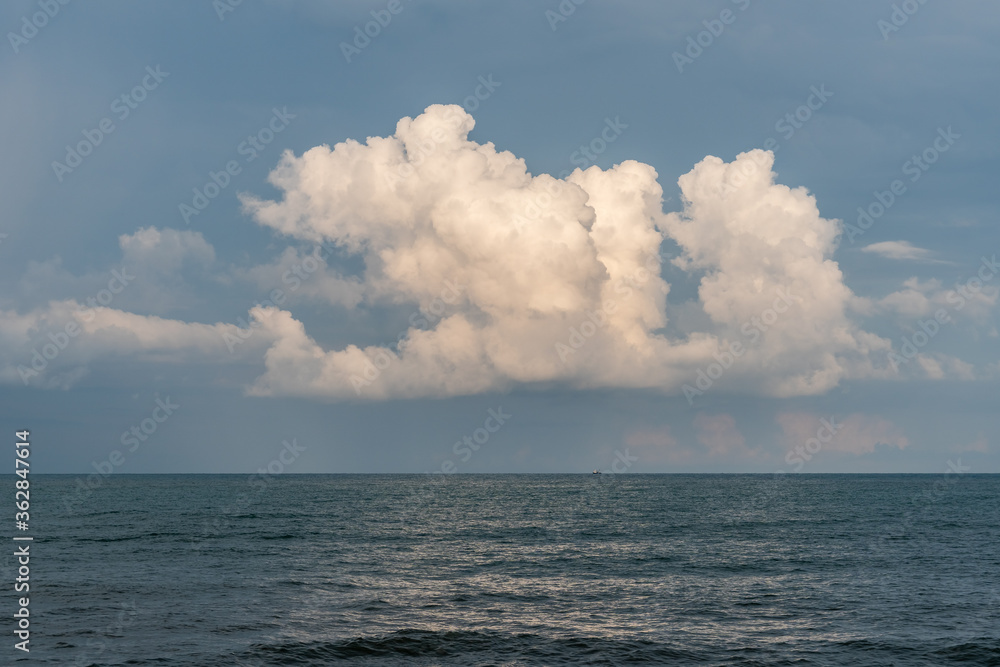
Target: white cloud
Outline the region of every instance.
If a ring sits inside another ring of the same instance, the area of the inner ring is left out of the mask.
[[[988,284],[980,290],[970,289],[968,285],[956,283],[956,289],[945,289],[941,281],[936,279],[921,281],[916,277],[911,277],[903,282],[903,289],[889,294],[874,303],[874,311],[889,314],[895,314],[909,321],[902,324],[916,325],[914,318],[931,316],[943,309],[949,319],[967,318],[980,324],[985,324],[997,303],[1000,292],[995,286]]]
[[[116,307],[131,308],[150,314],[166,314],[170,312],[189,308],[200,300],[200,294],[193,284],[195,278],[206,279],[215,262],[214,248],[204,238],[200,232],[167,228],[146,227],[119,237],[119,244],[122,250],[122,272],[134,277],[115,305]]]
[[[864,252],[877,254],[888,259],[903,260],[919,260],[931,258],[932,251],[914,246],[906,241],[886,241],[870,244],[860,249]]]
[[[208,267],[215,259],[214,248],[205,240],[200,232],[167,228],[160,230],[153,226],[139,229],[132,234],[127,234],[119,236],[119,244],[123,252],[123,261],[127,266],[156,273],[162,275],[173,275],[180,271],[184,263],[189,261]]]
[[[976,379],[975,367],[951,355],[936,353],[922,353],[916,356],[917,365],[929,379],[938,380],[947,378],[971,381]]]
[[[666,215],[665,230],[685,251],[674,263],[683,268],[706,271],[699,288],[700,304],[716,325],[717,335],[746,342],[740,331],[769,307],[780,288],[800,299],[797,305],[772,325],[736,367],[736,375],[745,372],[743,387],[761,386],[765,392],[785,396],[827,391],[846,377],[864,377],[881,373],[872,362],[873,355],[888,350],[890,342],[864,331],[847,317],[857,298],[844,283],[839,266],[831,259],[840,230],[838,221],[821,218],[814,198],[803,188],[792,189],[774,182],[772,153],[757,150],[739,155],[732,164],[709,156],[679,180],[685,204],[684,212]]]
[[[755,150],[728,164],[710,156],[680,179],[686,209],[680,214],[662,215],[662,191],[653,168],[630,160],[605,171],[595,167],[574,172],[564,180],[528,173],[523,161],[493,146],[467,140],[475,121],[458,107],[431,106],[419,117],[400,120],[394,136],[313,148],[297,158],[287,151],[268,180],[285,194],[280,202],[245,198],[246,209],[262,224],[301,241],[334,243],[364,258],[363,288],[367,299],[429,307],[450,282],[462,287],[447,316],[429,330],[410,329],[399,356],[384,348],[348,346],[339,350],[323,350],[287,310],[269,319],[275,343],[266,356],[266,372],[253,387],[254,394],[294,394],[328,398],[444,396],[503,389],[517,383],[560,382],[577,387],[654,387],[669,391],[688,383],[727,341],[743,339],[742,325],[770,309],[780,288],[796,296],[795,311],[768,325],[767,332],[728,373],[729,386],[779,395],[823,392],[845,378],[879,374],[871,355],[887,351],[890,343],[857,327],[846,315],[854,297],[832,259],[839,223],[821,218],[813,198],[803,188],[792,189],[773,183],[772,154]],[[668,285],[659,276],[658,248],[667,235],[685,250],[677,265],[704,274],[699,293],[711,326],[681,338],[666,338]]]
[[[904,289],[894,292],[879,300],[878,304],[882,310],[895,312],[906,317],[920,317],[932,314],[937,309],[943,307],[951,308],[947,301],[948,292],[942,289],[942,285],[939,280],[933,279],[921,282],[917,277],[912,277],[903,282]]]
[[[243,339],[248,333],[231,324],[200,324],[131,313],[105,307],[92,308],[72,300],[53,302],[24,314],[0,310],[0,380],[10,383],[19,383],[46,388],[68,388],[85,376],[92,363],[103,359],[120,358],[167,363],[194,362],[216,364],[244,363],[259,357],[271,341],[258,330],[230,352],[226,343],[226,335]]]
[[[115,293],[114,304],[116,308],[134,309],[149,314],[163,314],[168,310],[188,307],[200,298],[189,278],[204,279],[215,262],[214,248],[197,232],[147,227],[130,234],[121,235],[118,240],[122,253],[121,261],[104,271],[93,271],[80,275],[75,275],[63,267],[61,258],[56,256],[42,262],[30,261],[19,282],[18,288],[19,304],[31,307],[54,300],[76,299],[85,302],[107,287],[109,280],[118,275],[115,281],[127,288]]]
[[[327,264],[325,251],[318,246],[310,252],[305,252],[293,247],[286,248],[279,257],[272,262],[245,270],[236,271],[237,275],[256,284],[260,289],[269,292],[274,289],[281,289],[291,301],[312,301],[351,308],[356,306],[362,301],[364,294],[363,285],[355,279],[345,278],[329,268]]]

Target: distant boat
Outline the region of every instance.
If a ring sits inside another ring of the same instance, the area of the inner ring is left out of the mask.
[[[593,474],[597,475],[602,474],[601,471],[595,469],[592,474]]]

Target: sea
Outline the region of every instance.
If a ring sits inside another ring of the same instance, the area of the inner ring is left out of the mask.
[[[31,476],[30,653],[15,649],[18,562],[9,554],[3,562],[6,646],[0,647],[0,664],[187,667],[310,665],[519,665],[880,666],[1000,665],[1000,477],[958,471],[932,475],[705,474],[289,475],[185,475]]]

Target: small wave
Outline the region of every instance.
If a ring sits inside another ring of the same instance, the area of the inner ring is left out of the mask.
[[[615,640],[589,637],[545,638],[532,634],[509,634],[474,631],[445,631],[403,630],[382,636],[358,637],[334,642],[292,643],[253,646],[245,655],[248,660],[262,660],[267,664],[325,665],[337,660],[353,660],[366,662],[377,659],[381,664],[416,664],[425,661],[429,664],[493,664],[498,660],[527,660],[534,664],[559,665],[605,665],[648,662],[656,664],[704,664],[706,657],[654,642],[639,640]]]
[[[973,642],[968,642],[935,651],[934,655],[953,662],[981,665],[1000,666],[1000,641],[992,638],[980,638]]]

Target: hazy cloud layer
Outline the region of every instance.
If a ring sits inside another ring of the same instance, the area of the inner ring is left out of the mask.
[[[841,419],[828,416],[796,412],[779,413],[776,419],[784,434],[786,445],[791,448],[803,446],[812,439],[819,441],[824,452],[830,453],[834,452],[858,455],[872,454],[879,446],[904,449],[910,445],[909,440],[898,426],[883,418],[859,413],[849,415]],[[824,430],[824,424],[830,425]]]

